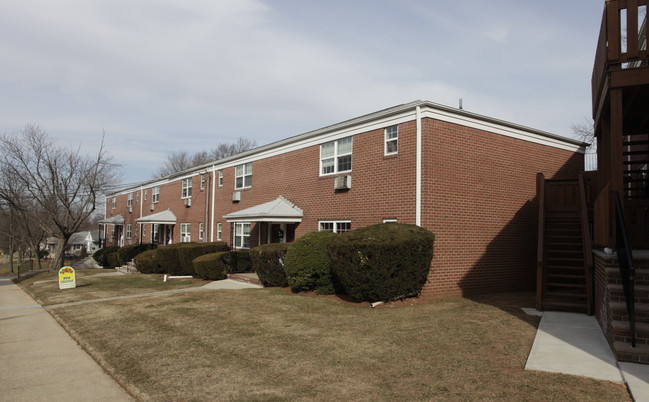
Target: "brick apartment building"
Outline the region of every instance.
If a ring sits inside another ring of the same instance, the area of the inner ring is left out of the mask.
[[[187,241],[226,241],[234,248],[247,248],[271,242],[289,242],[306,233],[318,230],[344,231],[388,221],[421,225],[436,235],[434,260],[422,296],[434,298],[534,288],[537,233],[536,173],[552,179],[573,178],[583,170],[585,143],[504,121],[425,101],[415,101],[289,138],[176,174],[131,187],[107,196],[104,226],[108,246],[154,242],[165,244]]]

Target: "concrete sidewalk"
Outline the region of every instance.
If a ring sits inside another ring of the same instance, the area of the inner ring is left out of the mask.
[[[133,400],[68,334],[47,312],[28,295],[8,278],[0,276],[0,401],[48,401],[55,400],[78,401],[129,401]]]
[[[649,401],[649,365],[626,363],[618,363],[595,318],[584,314],[556,312],[544,312],[525,368],[527,370],[535,370],[577,375],[615,382],[626,383],[635,401]]]

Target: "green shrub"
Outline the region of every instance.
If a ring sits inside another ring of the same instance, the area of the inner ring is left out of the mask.
[[[166,273],[172,275],[195,275],[193,260],[198,257],[205,254],[229,250],[229,246],[224,242],[216,242],[214,243],[178,243],[159,247],[154,250],[145,251],[134,258],[138,271],[142,273]]]
[[[289,243],[276,243],[274,244],[267,244],[259,246],[250,250],[250,257],[252,262],[252,266],[264,286],[279,286],[284,287],[288,286],[286,275],[284,269],[284,260]]]
[[[117,251],[110,252],[105,254],[105,256],[108,267],[114,268],[120,266],[124,265],[120,263],[119,254],[119,250],[115,250]]]
[[[212,280],[219,280],[226,279],[230,268],[230,252],[219,252],[202,255],[193,260],[193,265],[197,276],[203,279]]]
[[[179,263],[178,267],[179,269],[174,272],[169,272],[175,275],[195,275],[196,273],[194,269],[193,262],[194,259],[200,256],[211,253],[229,251],[229,246],[224,242],[215,242],[211,243],[180,243],[177,247],[178,257]]]
[[[163,273],[167,272],[163,270],[163,264],[160,263],[160,253],[157,251],[165,247],[159,247],[159,248],[143,252],[134,257],[134,261],[137,269],[140,273],[145,274],[149,274]]]
[[[145,251],[151,250],[156,248],[156,244],[146,243],[144,244],[138,244],[128,245],[123,247],[119,249],[119,259],[120,265],[126,265],[129,261],[133,260],[135,256]]]
[[[97,250],[93,255],[93,257],[97,263],[103,267],[109,267],[109,265],[107,259],[107,254],[119,250],[119,246],[109,246],[111,247],[107,247]]]
[[[361,228],[332,238],[327,247],[332,261],[332,269],[347,294],[357,300],[374,301],[388,301],[418,295],[427,279],[433,254],[434,234],[415,225],[388,223]]]
[[[299,238],[291,244],[287,252],[284,267],[289,285],[293,291],[307,291],[314,290],[320,294],[333,294],[338,290],[331,272],[331,261],[327,249],[327,244],[337,234],[327,231],[309,233]]]
[[[238,250],[230,252],[229,259],[230,269],[229,273],[234,273],[253,272],[252,263],[249,250]]]

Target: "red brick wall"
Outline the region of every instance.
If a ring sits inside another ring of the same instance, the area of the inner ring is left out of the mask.
[[[535,178],[540,171],[548,178],[574,177],[583,167],[583,155],[424,117],[422,121],[423,141],[422,226],[436,234],[435,253],[430,274],[422,296],[434,298],[510,290],[533,289],[535,280],[536,233],[537,217]],[[223,223],[222,240],[230,242],[230,225],[222,216],[272,200],[282,195],[304,211],[303,221],[296,226],[296,237],[318,229],[318,220],[351,220],[353,229],[382,222],[386,218],[395,218],[402,223],[415,224],[416,180],[416,121],[399,124],[399,153],[393,156],[384,156],[384,132],[382,128],[355,135],[353,139],[353,170],[351,190],[334,192],[334,175],[319,176],[320,145],[316,145],[280,155],[253,161],[252,188],[241,190],[241,202],[231,202],[231,194],[234,189],[235,167],[224,168],[224,186],[218,187],[218,171],[216,176],[214,230],[219,222]],[[160,201],[150,213],[151,188],[143,209],[144,216],[170,208],[179,219],[174,231],[174,242],[180,242],[180,222],[192,222],[192,241],[198,241],[198,223],[204,219],[207,190],[199,192],[200,178],[197,174],[193,182],[192,206],[185,209],[180,198],[181,180],[160,185]],[[253,247],[258,244],[258,225],[252,224],[251,242]],[[131,218],[120,209],[126,205],[126,196],[120,196],[117,210],[126,218]],[[139,210],[134,200],[133,224]],[[142,241],[150,241],[151,228],[147,226],[147,235]],[[205,229],[206,241],[210,240],[208,223]]]
[[[499,291],[533,289],[535,281],[537,214],[535,175],[540,171],[548,178],[575,177],[578,171],[583,170],[583,155],[432,119],[424,119],[422,123],[424,136],[423,171],[423,202],[422,225],[436,234],[435,254],[430,275],[422,295],[428,297],[458,296]]]

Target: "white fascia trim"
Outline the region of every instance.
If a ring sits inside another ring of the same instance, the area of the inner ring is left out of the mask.
[[[543,134],[530,131],[515,127],[488,121],[461,114],[454,113],[434,108],[422,106],[422,117],[438,120],[497,134],[529,142],[561,149],[574,152],[585,153],[585,149],[583,146],[557,138],[549,133]]]

